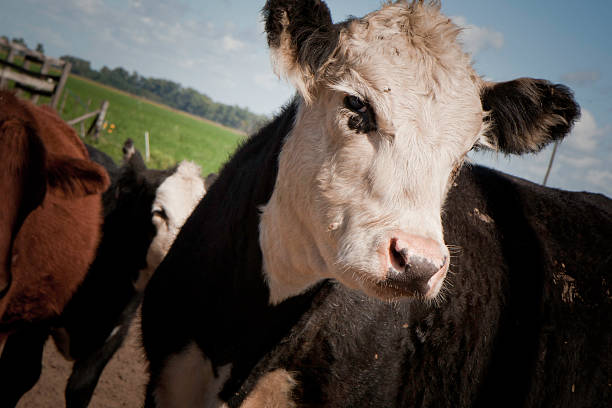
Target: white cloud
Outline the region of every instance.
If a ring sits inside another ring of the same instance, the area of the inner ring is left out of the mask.
[[[451,18],[457,25],[463,28],[463,29],[459,36],[460,41],[464,44],[464,50],[473,55],[490,48],[500,49],[504,44],[504,37],[502,33],[486,27],[480,27],[472,24],[468,24],[466,18],[462,16],[456,16]]]
[[[228,51],[232,51],[242,49],[245,45],[244,43],[239,40],[236,39],[229,34],[228,34],[223,37],[223,48]]]
[[[564,139],[564,144],[572,148],[585,152],[593,152],[597,147],[599,137],[609,130],[609,126],[601,128],[598,126],[594,117],[591,112],[586,109],[582,109],[581,119],[576,123],[570,135]]]

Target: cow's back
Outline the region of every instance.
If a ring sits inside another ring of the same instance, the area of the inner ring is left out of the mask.
[[[448,197],[445,215],[445,234],[448,243],[459,246],[451,282],[456,288],[451,291],[451,297],[466,284],[457,280],[470,279],[469,287],[478,285],[479,275],[488,275],[485,270],[498,270],[499,279],[476,288],[475,295],[487,297],[492,293],[499,298],[497,321],[488,321],[492,330],[497,330],[496,339],[491,345],[490,360],[477,402],[477,406],[492,406],[503,400],[507,406],[597,406],[611,398],[609,384],[612,372],[612,364],[609,351],[612,347],[610,280],[612,275],[612,200],[602,195],[582,192],[571,192],[548,188],[485,168],[476,166],[464,170]],[[492,312],[487,308],[479,319]]]
[[[47,183],[53,187],[53,183],[63,183],[62,188],[47,188],[43,202],[28,215],[14,239],[11,264],[12,284],[7,294],[0,301],[0,324],[10,329],[13,325],[55,317],[59,314],[84,277],[93,258],[100,238],[100,227],[102,220],[101,194],[94,191],[100,184],[98,179],[91,183],[87,178],[102,176],[102,184],[108,185],[108,177],[95,169],[91,172],[87,150],[74,131],[49,107],[40,107],[15,99],[9,100],[13,104],[19,104],[17,121],[22,121],[23,125],[32,127],[44,146],[45,152],[45,165],[53,170],[47,173]],[[52,166],[59,162],[72,164],[68,167]],[[74,171],[74,174],[62,174],[62,170],[67,172]],[[85,193],[74,193],[80,189],[84,189]],[[25,109],[27,115],[22,114]]]

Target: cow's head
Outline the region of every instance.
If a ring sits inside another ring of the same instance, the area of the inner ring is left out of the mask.
[[[109,177],[104,169],[86,158],[86,151],[81,158],[49,152],[45,145],[43,134],[47,129],[38,123],[32,112],[39,112],[41,116],[48,115],[47,111],[18,100],[12,93],[0,92],[0,190],[5,198],[0,203],[0,298],[7,291],[11,280],[11,252],[12,244],[27,216],[43,203],[46,194],[53,193],[69,199],[100,193],[109,186]],[[53,137],[70,139],[71,135],[60,134]],[[68,126],[64,125],[67,132],[73,132]]]
[[[125,269],[133,272],[132,283],[137,291],[143,291],[150,278],[169,250],[182,226],[206,191],[200,167],[190,161],[183,161],[177,166],[164,170],[148,169],[139,151],[135,149],[129,138],[123,149],[131,154],[124,155],[125,164],[121,167],[118,179],[113,186],[112,197],[105,197],[105,230],[108,236],[117,236],[117,241],[130,242],[130,246],[119,250],[126,251],[122,257]]]
[[[501,83],[484,82],[473,70],[469,56],[463,52],[457,38],[460,29],[441,13],[439,5],[398,1],[360,18],[333,25],[327,6],[321,0],[269,0],[264,9],[268,39],[277,72],[289,79],[299,92],[299,107],[293,130],[287,136],[280,155],[278,175],[272,197],[263,209],[260,226],[260,242],[264,259],[264,268],[273,304],[298,293],[321,278],[335,278],[343,284],[384,300],[405,297],[435,298],[442,287],[449,265],[449,252],[444,242],[441,215],[445,196],[469,149],[484,147],[508,153],[536,152],[553,140],[563,138],[580,112],[567,87],[527,78]]]
[[[175,172],[162,182],[157,190],[151,209],[152,221],[156,229],[156,234],[147,252],[147,268],[144,275],[149,278],[165,257],[183,225],[205,193],[205,182],[201,176],[201,168],[194,163],[189,161],[182,161],[177,167]]]

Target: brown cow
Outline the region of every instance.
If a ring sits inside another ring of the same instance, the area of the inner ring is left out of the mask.
[[[30,323],[57,317],[84,277],[93,258],[99,241],[102,218],[101,194],[109,185],[108,175],[102,167],[90,161],[86,148],[74,131],[51,109],[19,100],[10,92],[0,92],[0,189],[2,196],[0,203],[0,355],[3,342],[10,333]]]

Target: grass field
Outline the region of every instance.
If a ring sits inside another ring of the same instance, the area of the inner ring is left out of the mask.
[[[154,168],[168,167],[183,159],[192,160],[202,167],[202,172],[204,176],[211,172],[216,172],[245,136],[239,132],[140,98],[113,89],[82,78],[71,75],[68,79],[64,93],[68,94],[64,108],[61,114],[65,120],[73,119],[85,113],[99,108],[102,99],[110,102],[106,117],[107,126],[101,133],[97,141],[86,137],[85,141],[110,155],[118,163],[122,155],[121,148],[126,138],[132,138],[143,155],[145,147],[144,136],[145,131],[149,131],[151,158],[147,165]],[[93,120],[91,119],[85,122],[85,132]],[[87,101],[91,99],[90,108],[86,109]],[[80,128],[77,124],[76,130],[80,134]]]

